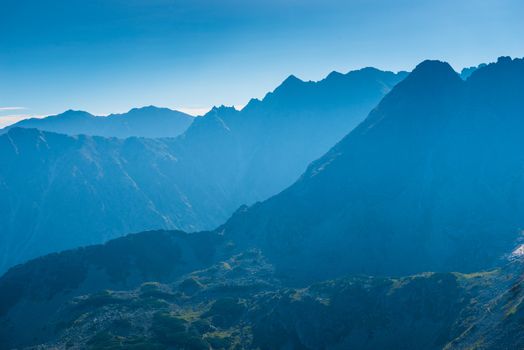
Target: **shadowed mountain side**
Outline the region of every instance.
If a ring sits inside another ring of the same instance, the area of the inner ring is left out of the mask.
[[[446,62],[424,61],[402,82],[397,85],[371,113],[367,119],[319,160],[315,161],[295,184],[269,200],[241,210],[218,230],[244,249],[248,247],[260,247],[281,272],[300,280],[313,280],[350,273],[387,274],[405,274],[428,270],[447,271],[452,270],[471,271],[495,264],[503,252],[509,250],[524,225],[524,156],[522,152],[524,145],[524,60],[500,58],[498,62],[479,69],[464,83]]]

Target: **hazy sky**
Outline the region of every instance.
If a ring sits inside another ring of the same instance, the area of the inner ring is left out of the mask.
[[[491,61],[502,55],[524,56],[524,1],[520,0],[349,0],[343,1],[277,0],[63,0],[57,1],[27,0],[0,0],[0,125],[24,116],[56,114],[70,108],[86,110],[96,114],[126,111],[132,107],[154,104],[198,113],[214,105],[243,105],[252,97],[261,97],[292,73],[303,79],[318,80],[334,69],[343,72],[366,66],[395,70],[410,70],[422,59],[433,58],[449,61],[456,69]]]

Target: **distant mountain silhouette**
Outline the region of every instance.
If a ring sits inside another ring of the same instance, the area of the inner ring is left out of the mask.
[[[356,125],[406,73],[395,74],[369,68],[345,74],[333,74],[318,83],[289,79],[262,100],[253,100],[241,111],[225,107],[215,108],[203,117],[197,118],[185,133],[177,138],[154,139],[138,138],[119,139],[85,136],[69,136],[14,127],[0,138],[0,271],[14,264],[39,255],[63,249],[102,242],[127,233],[159,228],[193,231],[213,228],[222,223],[242,204],[251,204],[277,193],[296,180],[310,162],[320,156]],[[77,126],[82,121],[96,119],[83,112],[67,112],[57,120],[70,120]],[[123,116],[106,117],[112,120],[133,120],[144,111],[138,110]],[[55,119],[47,118],[48,124]]]
[[[114,114],[104,117],[99,117],[83,111],[79,111],[69,110],[61,114],[47,117],[39,119],[35,118],[23,120],[16,123],[1,130],[0,133],[5,132],[10,129],[18,127],[29,128],[36,128],[45,131],[55,132],[70,135],[78,135],[82,134],[86,135],[125,138],[135,136],[155,138],[156,137],[174,137],[180,135],[187,129],[194,119],[191,115],[165,108],[160,108],[152,106],[135,108],[126,113],[120,114]]]

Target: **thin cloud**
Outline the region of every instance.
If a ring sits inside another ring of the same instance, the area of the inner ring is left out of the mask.
[[[0,111],[11,111],[24,110],[28,109],[26,107],[10,106],[6,107],[0,107]]]

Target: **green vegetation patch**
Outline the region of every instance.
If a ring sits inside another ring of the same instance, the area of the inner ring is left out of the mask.
[[[179,348],[187,350],[209,350],[209,344],[201,338],[202,337],[196,328],[192,327],[190,323],[174,314],[161,312],[154,315],[151,330],[157,341],[167,346]]]
[[[202,314],[202,317],[209,317],[213,319],[213,323],[221,327],[229,327],[243,315],[246,309],[245,304],[241,302],[239,298],[222,298],[217,300],[213,303],[208,311]]]

